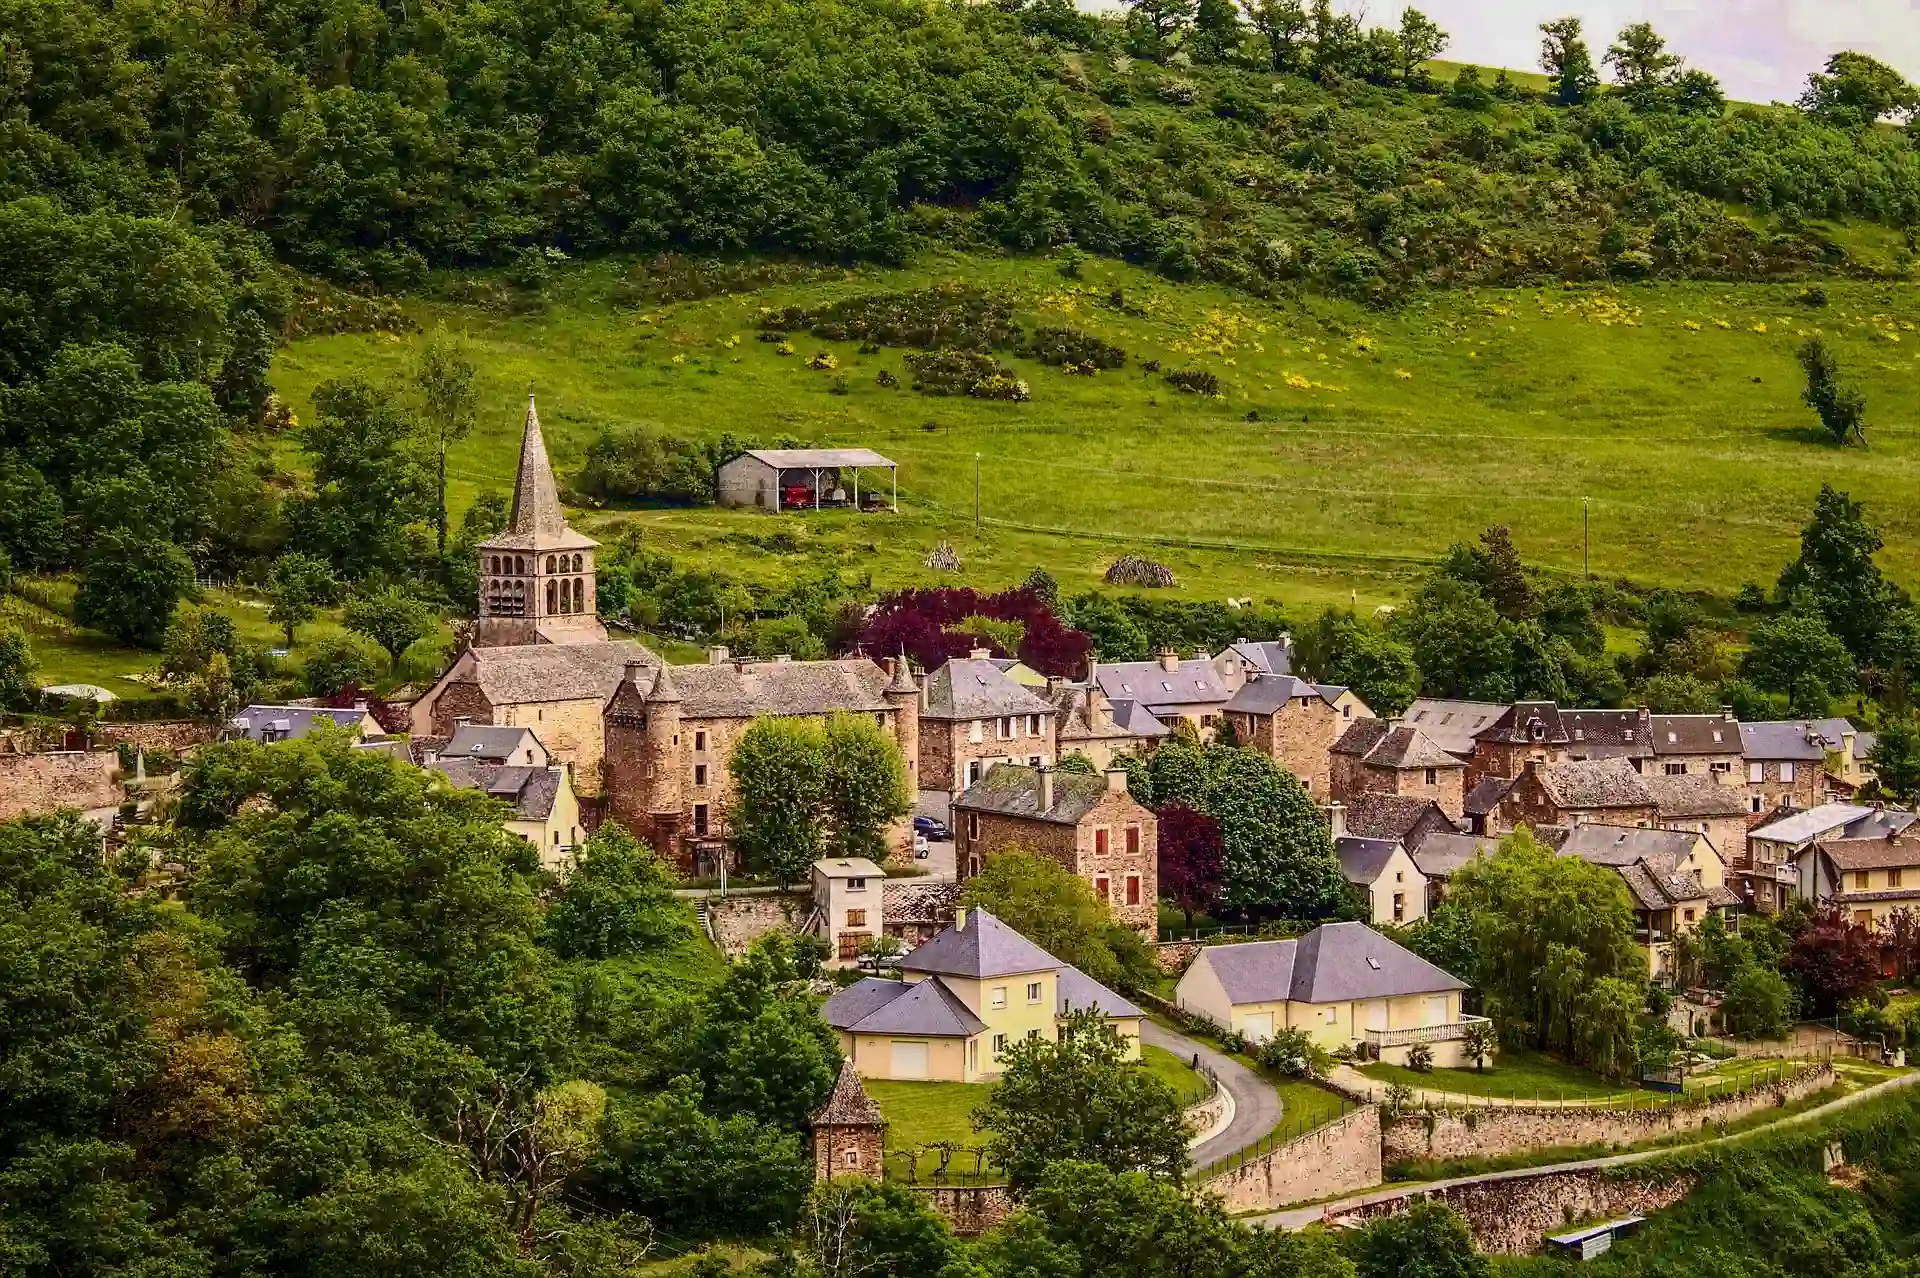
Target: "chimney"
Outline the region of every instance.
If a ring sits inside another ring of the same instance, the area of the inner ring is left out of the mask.
[[[1732,705],[1722,705],[1720,708],[1723,719],[1730,723],[1736,721],[1734,711]]]
[[[977,647],[970,650],[970,659],[977,660],[986,660],[991,658],[991,650],[983,647]]]
[[[629,660],[625,666],[625,679],[637,689],[642,688],[642,673],[646,668],[645,664],[639,661]]]
[[[454,720],[456,731],[472,726],[472,716],[468,715],[456,716]]]
[[[1049,696],[1057,694],[1066,681],[1063,676],[1056,676],[1048,675],[1046,679],[1046,691]]]
[[[1051,811],[1054,805],[1054,779],[1053,768],[1049,765],[1043,764],[1038,768],[1040,784],[1040,805],[1042,813]]]
[[[727,664],[730,656],[728,648],[720,644],[707,648],[707,664],[717,666]]]
[[[1112,794],[1124,795],[1128,793],[1128,773],[1122,768],[1109,768],[1105,774],[1107,791]]]
[[[1326,805],[1325,810],[1329,825],[1330,839],[1337,840],[1347,835],[1346,812],[1346,805],[1336,800]]]
[[[1172,673],[1178,671],[1179,657],[1177,650],[1171,647],[1164,647],[1158,651],[1158,661],[1161,668],[1164,672]]]
[[[1247,645],[1249,641],[1246,637],[1243,636],[1235,639],[1234,644],[1237,646],[1242,646]]]
[[[352,708],[358,712],[366,712],[368,709],[368,701],[364,698],[356,698]]]
[[[966,926],[968,915],[968,907],[961,906],[956,909],[955,916],[955,931],[964,931]]]

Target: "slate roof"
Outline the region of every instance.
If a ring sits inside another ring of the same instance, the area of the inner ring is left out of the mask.
[[[1541,765],[1533,773],[1555,807],[1571,809],[1643,807],[1655,807],[1655,799],[1645,780],[1624,756]]]
[[[892,468],[896,463],[872,450],[861,448],[797,448],[744,450],[729,461],[745,456],[780,469],[827,469],[844,467],[867,468]]]
[[[1709,776],[1689,774],[1671,776],[1650,774],[1643,777],[1643,784],[1653,796],[1661,818],[1701,818],[1743,816],[1749,812],[1746,797],[1741,788],[1719,782]]]
[[[959,884],[914,880],[899,882],[889,880],[882,887],[882,917],[885,924],[893,924],[941,927],[951,925],[960,890]]]
[[[1920,839],[1878,837],[1859,839],[1842,839],[1818,843],[1818,847],[1841,872],[1849,871],[1920,866]]]
[[[1109,1018],[1142,1018],[1146,1013],[1122,996],[1070,965],[1062,965],[1057,974],[1056,1015],[1064,1015],[1071,1011],[1092,1009]]]
[[[1170,735],[1171,729],[1142,704],[1131,700],[1111,700],[1110,705],[1114,721],[1131,735],[1146,738],[1157,738]]]
[[[536,550],[583,549],[598,546],[596,541],[572,530],[566,522],[534,402],[530,394],[523,432],[523,437],[510,516],[504,531],[479,543],[479,549]]]
[[[1819,733],[1809,721],[1768,721],[1739,724],[1742,753],[1748,760],[1781,760],[1824,762],[1826,747]]]
[[[1685,863],[1700,835],[1642,827],[1628,827],[1599,824],[1574,826],[1558,850],[1560,855],[1577,857],[1595,864],[1618,867],[1645,860],[1666,868]]]
[[[935,936],[899,960],[901,970],[979,979],[1059,969],[1063,963],[982,908],[968,909],[965,920]]]
[[[1292,701],[1298,699],[1324,699],[1318,688],[1306,681],[1290,675],[1270,675],[1255,673],[1229,699],[1224,708],[1228,712],[1255,715],[1270,715],[1282,710]]]
[[[1509,707],[1500,704],[1457,700],[1422,698],[1411,703],[1397,721],[1417,727],[1449,753],[1464,756],[1472,754],[1477,735],[1499,718]]]
[[[867,978],[837,992],[824,1004],[823,1013],[832,1027],[854,1033],[897,1034],[931,1037],[970,1037],[985,1029],[985,1023],[937,979],[909,982]]]
[[[482,791],[509,804],[515,811],[517,819],[543,821],[550,817],[558,794],[563,773],[553,768],[499,765],[468,759],[440,759],[428,766],[428,770],[437,772],[456,788]]]
[[[1464,814],[1484,816],[1495,811],[1514,785],[1514,779],[1488,776],[1481,779],[1465,795],[1463,807]]]
[[[1559,707],[1552,701],[1528,701],[1515,703],[1505,708],[1497,718],[1478,733],[1476,739],[1497,742],[1523,744],[1566,744],[1571,737],[1563,724]]]
[[[442,757],[474,758],[489,762],[502,763],[517,760],[525,762],[525,746],[522,739],[532,738],[536,745],[539,741],[528,727],[502,727],[469,724],[457,726],[452,736],[438,750]]]
[[[1742,750],[1740,724],[1726,715],[1656,715],[1649,717],[1654,755],[1738,754]]]
[[[1801,843],[1839,830],[1844,838],[1848,827],[1875,815],[1875,809],[1851,804],[1830,803],[1792,813],[1778,820],[1752,829],[1748,837],[1774,842]]]
[[[867,657],[819,661],[768,661],[671,666],[671,676],[681,699],[684,718],[750,718],[765,715],[794,716],[846,712],[877,712],[890,707],[884,695],[889,681],[887,672]]]
[[[1015,715],[1054,714],[1055,704],[1008,676],[998,663],[987,659],[954,658],[929,675],[922,717],[939,720],[971,720]]]
[[[1431,800],[1417,797],[1370,793],[1362,793],[1347,801],[1345,820],[1348,834],[1356,836],[1390,840],[1404,845],[1428,813],[1438,813],[1447,830],[1454,828],[1438,805]]]
[[[255,704],[242,709],[230,722],[231,731],[250,740],[259,741],[270,728],[277,740],[300,739],[307,736],[316,722],[329,722],[346,729],[357,729],[370,715],[365,709],[338,709],[304,706]]]
[[[1292,673],[1293,648],[1289,638],[1275,641],[1251,641],[1240,639],[1231,644],[1221,655],[1233,654],[1242,659],[1252,670],[1269,675],[1287,675]]]
[[[1588,758],[1613,757],[1645,758],[1653,755],[1651,716],[1644,708],[1634,709],[1576,709],[1560,711],[1560,722],[1568,737],[1567,749]]]
[[[492,706],[590,699],[604,704],[624,678],[630,661],[658,667],[662,659],[642,645],[630,640],[580,644],[533,644],[469,649],[456,661],[448,681],[476,683]]]
[[[1075,825],[1108,794],[1106,777],[1100,774],[1090,775],[1053,770],[1053,807],[1042,809],[1041,770],[1025,765],[998,763],[951,802],[953,809],[984,812],[1069,825]]]
[[[1225,684],[1208,657],[1180,660],[1173,671],[1166,671],[1158,661],[1103,663],[1096,668],[1095,675],[1104,693],[1113,701],[1134,701],[1157,713],[1162,708],[1223,705],[1231,699],[1234,689]]]
[[[1864,891],[1860,892],[1845,892],[1832,894],[1828,899],[1837,904],[1845,905],[1858,903],[1862,904],[1903,900],[1920,900],[1920,888],[1901,888]]]
[[[865,1090],[858,1073],[850,1059],[844,1059],[834,1087],[825,1105],[813,1115],[811,1121],[814,1126],[885,1127],[886,1121],[878,1105]]]
[[[1423,876],[1432,879],[1449,879],[1455,871],[1472,860],[1484,847],[1490,855],[1499,840],[1480,836],[1452,834],[1433,834],[1423,841],[1417,850],[1410,853],[1417,868]]]
[[[1273,1001],[1328,1003],[1467,989],[1461,981],[1359,922],[1324,924],[1298,939],[1209,947],[1201,951],[1233,1004]]]
[[[1400,845],[1394,840],[1361,837],[1348,835],[1334,841],[1334,850],[1344,875],[1351,884],[1367,885],[1376,881]]]
[[[877,881],[886,879],[886,871],[869,859],[861,857],[840,857],[836,858],[824,858],[815,862],[812,868],[826,878],[835,879],[868,878]]]
[[[1432,739],[1415,727],[1371,718],[1354,719],[1332,748],[1332,752],[1363,758],[1370,765],[1403,770],[1464,767],[1463,761],[1440,748]]]

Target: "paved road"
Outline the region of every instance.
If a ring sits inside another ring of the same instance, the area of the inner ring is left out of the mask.
[[[1809,1122],[1900,1088],[1920,1084],[1920,1072],[1903,1075],[1764,1126],[1690,1145],[1673,1146],[1555,1164],[1432,1181],[1393,1190],[1358,1195],[1332,1202],[1248,1218],[1247,1223],[1263,1227],[1296,1230],[1368,1204],[1385,1202],[1457,1186],[1539,1176],[1550,1173],[1610,1168],[1668,1156],[1686,1150],[1740,1141],[1759,1134]]]
[[[1279,1097],[1272,1085],[1248,1068],[1212,1048],[1167,1029],[1152,1021],[1142,1022],[1142,1041],[1162,1048],[1190,1062],[1197,1053],[1202,1063],[1213,1069],[1234,1100],[1235,1114],[1228,1126],[1190,1150],[1192,1166],[1203,1167],[1258,1142],[1279,1124],[1282,1109]]]

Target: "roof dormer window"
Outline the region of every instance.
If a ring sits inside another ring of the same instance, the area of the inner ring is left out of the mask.
[[[1677,734],[1671,731],[1667,733],[1667,740],[1669,744],[1673,744],[1677,742]],[[1718,732],[1715,735],[1716,741],[1718,738]]]

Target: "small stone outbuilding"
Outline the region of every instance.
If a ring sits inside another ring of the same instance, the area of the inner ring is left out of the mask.
[[[811,1119],[816,1180],[823,1181],[846,1175],[880,1179],[884,1162],[884,1137],[887,1124],[876,1102],[867,1094],[851,1059],[843,1059],[837,1081],[825,1105]]]

